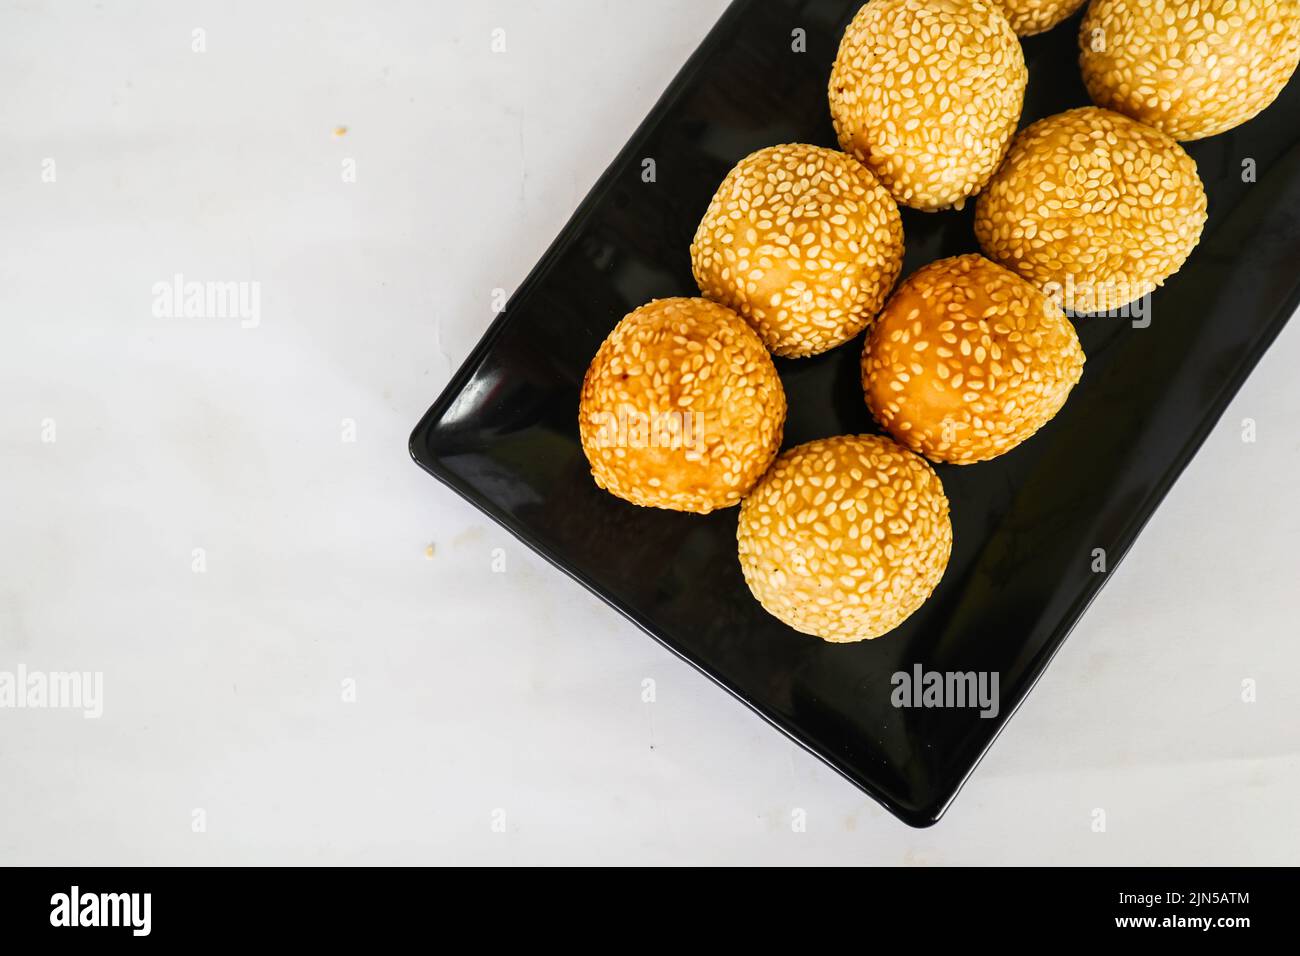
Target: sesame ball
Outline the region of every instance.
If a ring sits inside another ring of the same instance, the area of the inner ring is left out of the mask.
[[[636,505],[702,513],[737,504],[770,465],[780,446],[786,411],[785,393],[767,350],[752,329],[734,311],[702,298],[672,298],[649,302],[623,318],[601,346],[583,379],[579,412],[579,435],[597,485]]]
[[[1231,129],[1255,117],[1275,100],[1300,63],[1300,0],[1093,0],[1083,21],[1080,34],[1082,72],[1087,89],[1095,104],[1129,115],[1182,141],[1199,140]]]
[[[1010,23],[995,3],[984,0],[873,0],[860,9],[842,39],[828,86],[832,118],[841,146],[871,169],[899,203],[924,211],[960,207],[987,182],[1005,154],[1020,117],[1028,75],[1020,45]]]
[[[903,254],[903,232],[898,207],[888,193],[864,166],[844,153],[811,145],[793,144],[765,148],[745,158],[728,174],[713,198],[691,244],[692,270],[703,294],[738,311],[751,324],[774,355],[802,358],[824,352],[857,336],[878,311],[900,273]]]
[[[1077,313],[1113,311],[1153,291],[1181,267],[1198,242],[1206,219],[1207,199],[1193,160],[1171,137],[1120,114],[1095,107],[1083,107],[1049,117],[1028,126],[1016,137],[1006,160],[976,203],[975,232],[982,250],[990,258],[1022,276],[1067,309]]]
[[[1034,434],[1057,413],[1080,378],[1085,358],[1074,328],[1061,310],[1037,289],[1013,273],[979,255],[966,255],[930,263],[905,280],[890,300],[868,336],[861,364],[866,401],[876,420],[901,444],[934,460],[962,465],[987,460],[1009,451]]]
[[[948,502],[939,479],[927,462],[884,437],[863,435],[837,437],[810,442],[785,452],[742,504],[738,527],[738,549],[743,575],[752,593],[767,611],[797,631],[839,644],[876,638],[898,626],[925,602],[943,575],[951,552],[952,536]]]
[[[1022,37],[1034,35],[1047,31],[1067,19],[1083,5],[1084,0],[995,0],[1007,17],[1017,35]]]

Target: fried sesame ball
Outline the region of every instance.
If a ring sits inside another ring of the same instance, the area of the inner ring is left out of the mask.
[[[742,504],[738,527],[738,549],[743,575],[754,596],[768,612],[798,631],[838,644],[880,637],[900,624],[925,602],[943,575],[951,552],[952,536],[948,502],[939,478],[927,462],[883,436],[840,436],[811,442],[786,451]]]
[[[636,505],[702,513],[737,504],[766,470],[779,450],[786,412],[785,394],[770,356],[753,330],[733,310],[699,298],[671,298],[650,302],[624,317],[602,344],[588,370],[582,386],[579,413],[579,435],[597,485]]]
[[[1085,0],[995,0],[1007,17],[1017,35],[1022,37],[1034,35],[1047,31],[1062,22],[1076,12],[1083,4]]]
[[[1002,160],[1020,117],[1028,75],[1020,44],[1006,17],[992,0],[873,0],[860,9],[842,39],[829,82],[831,114],[841,147],[870,168],[899,203],[927,212],[963,206],[966,198],[981,190]]]
[[[791,144],[763,149],[745,158],[729,173],[714,196],[691,244],[692,268],[702,293],[738,311],[753,326],[772,353],[785,357],[804,357],[824,352],[855,337],[877,313],[901,271],[904,232],[896,202],[863,165],[844,153],[816,146]]]
[[[1083,21],[1080,36],[1082,73],[1093,102],[1130,116],[1183,141],[1199,140],[1231,129],[1255,117],[1275,100],[1300,63],[1300,0],[1093,0]]]
[[[1171,137],[1117,113],[1095,107],[1083,107],[1045,118],[1023,129],[1014,141],[1007,158],[977,202],[974,232],[985,255],[1020,275],[1069,310],[1082,314],[1115,310],[1151,292],[1179,269],[1198,242],[1206,219],[1207,199],[1194,161]]]
[[[1019,276],[977,254],[936,261],[912,274],[893,295],[867,337],[861,364],[866,401],[875,418],[899,443],[933,460],[962,465],[990,459],[1009,451],[1034,434],[1058,412],[1081,375],[1085,357],[1072,324],[1055,304]]]

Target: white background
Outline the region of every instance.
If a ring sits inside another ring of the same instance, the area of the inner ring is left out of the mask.
[[[1300,858],[1295,806],[1300,775],[1300,591],[1297,587],[1300,326],[1285,331],[940,825],[912,831],[419,471],[406,456],[407,433],[490,322],[491,290],[518,285],[726,4],[721,0],[410,3],[9,3],[0,6],[0,316],[0,668],[103,671],[106,713],[97,722],[68,711],[0,710],[0,863],[97,864],[275,862],[1295,863]],[[151,287],[179,272],[192,279],[260,281],[262,322],[154,318]],[[495,27],[506,29],[507,54],[489,51]],[[1258,703],[1241,702],[1244,678],[1258,681]],[[1244,417],[1257,420],[1258,442],[1241,441]],[[193,29],[206,30],[207,53],[191,52]],[[207,573],[192,572],[193,549],[206,549]],[[641,702],[643,679],[656,680],[657,702]],[[356,443],[341,441],[341,420],[356,421]],[[357,703],[341,702],[343,680],[356,681]],[[806,810],[807,832],[791,832],[793,810]],[[343,159],[356,160],[357,182],[342,182]],[[1094,808],[1105,809],[1107,832],[1092,832]],[[495,548],[504,549],[507,573],[491,572]],[[42,183],[43,160],[54,159],[57,182]],[[41,441],[43,420],[55,420],[57,441]],[[191,828],[194,809],[206,811],[206,833]],[[505,810],[506,833],[491,830],[495,809]]]

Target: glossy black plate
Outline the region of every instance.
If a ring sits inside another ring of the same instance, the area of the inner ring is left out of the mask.
[[[1269,110],[1242,128],[1189,146],[1209,193],[1209,220],[1202,243],[1180,273],[1152,298],[1149,328],[1119,318],[1089,317],[1076,321],[1088,359],[1083,379],[1058,418],[1024,446],[990,463],[938,468],[952,504],[955,544],[948,572],[929,602],[897,631],[877,641],[839,647],[796,633],[765,613],[747,592],[735,553],[736,508],[704,517],[632,507],[599,490],[590,477],[575,427],[580,382],[601,341],[626,312],[652,298],[694,294],[688,244],[716,186],[734,163],[757,148],[786,141],[836,145],[826,105],[826,84],[838,41],[860,0],[739,0],[728,9],[415,430],[409,448],[419,464],[913,826],[936,821],[1107,578],[1093,571],[1095,549],[1105,549],[1110,574],[1300,300],[1300,83],[1293,81]],[[777,362],[790,402],[785,446],[836,434],[876,431],[858,385],[860,339],[815,359]],[[1030,77],[1023,123],[1087,102],[1077,67],[1077,17],[1047,34],[1024,41]],[[890,676],[917,664],[929,671],[997,672],[1000,685],[999,715],[986,720],[973,709],[895,709]],[[924,214],[903,210],[908,254],[903,275],[936,258],[976,250],[969,206],[964,213]],[[806,30],[807,52],[791,49],[795,29]],[[656,160],[656,182],[641,178],[645,158]],[[1245,161],[1254,161],[1255,182],[1243,178]]]

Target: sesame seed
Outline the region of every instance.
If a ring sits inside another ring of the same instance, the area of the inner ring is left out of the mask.
[[[999,8],[979,0],[954,4],[951,0],[873,0],[860,9],[842,39],[830,79],[828,91],[832,118],[841,147],[867,165],[900,204],[927,211],[959,207],[986,184],[1005,154],[1020,118],[1028,74],[1017,35]]]
[[[941,580],[951,552],[952,534],[948,502],[938,477],[927,462],[887,438],[876,436],[842,436],[807,443],[783,453],[742,504],[737,533],[738,552],[744,578],[758,602],[770,613],[797,631],[837,643],[874,639],[894,629],[921,606]],[[821,498],[808,492],[816,483],[837,489],[840,506],[828,508],[817,503]]]
[[[1171,137],[1120,114],[1096,107],[1085,107],[1050,116],[1027,127],[1016,137],[1005,162],[976,202],[975,233],[984,254],[1046,292],[1059,293],[1065,307],[1079,314],[1115,310],[1153,291],[1180,268],[1197,243],[1206,218],[1207,199],[1193,160]],[[1085,145],[1099,136],[1111,144],[1107,150],[1091,151]],[[1161,202],[1143,193],[1153,181],[1161,185]],[[1029,225],[1035,226],[1036,236],[1026,238]]]
[[[1081,64],[1085,84],[1095,104],[1128,115],[1180,141],[1196,140],[1222,133],[1249,120],[1271,105],[1300,64],[1300,0],[1092,0],[1080,30]],[[1094,44],[1094,36],[1104,36],[1106,43]]]
[[[809,145],[789,144],[763,149],[743,159],[724,179],[699,225],[691,249],[692,269],[702,294],[733,309],[748,321],[772,352],[785,358],[817,355],[858,335],[877,313],[900,273],[903,253],[902,222],[895,202],[867,168],[845,153]]]
[[[1084,0],[994,0],[1007,17],[1013,29],[1018,36],[1024,37],[1044,32],[1054,27],[1069,17],[1083,5]]]
[[[1034,434],[1060,410],[1082,373],[1084,356],[1072,324],[1037,289],[1010,271],[976,254],[932,262],[907,278],[889,300],[864,344],[861,375],[867,404],[876,420],[901,444],[934,460],[963,465],[986,460],[1007,452]],[[958,349],[902,347],[892,334],[901,325],[916,326],[917,342],[958,341]],[[1012,354],[1009,365],[991,358],[995,354]],[[983,318],[990,311],[1000,320],[989,325]],[[959,329],[961,334],[939,331],[947,326]]]
[[[622,319],[602,344],[583,379],[579,408],[579,433],[596,485],[635,505],[701,513],[736,505],[766,471],[780,448],[786,411],[785,394],[768,351],[753,330],[732,310],[702,298],[672,298],[648,302]],[[635,432],[627,423],[648,428],[646,435]]]

